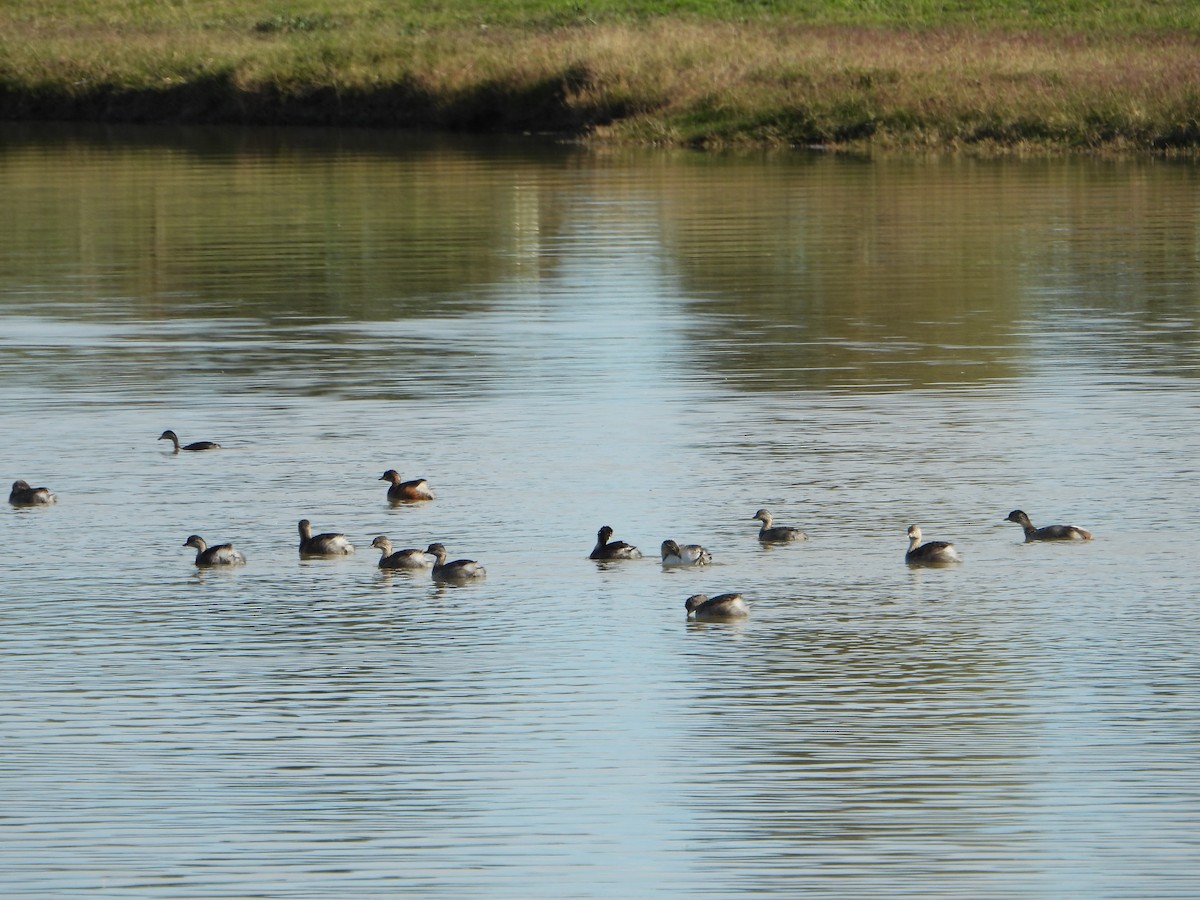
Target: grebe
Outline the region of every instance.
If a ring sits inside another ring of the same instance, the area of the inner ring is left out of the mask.
[[[165,430],[157,440],[170,440],[174,448],[174,452],[178,453],[180,450],[189,451],[200,451],[220,449],[220,444],[210,441],[198,441],[182,446],[175,432],[171,430]]]
[[[300,537],[299,552],[301,556],[325,556],[348,555],[354,553],[354,548],[345,535],[341,533],[324,533],[313,536],[311,532],[311,522],[307,519],[301,519],[298,524],[298,529]]]
[[[661,546],[662,566],[694,566],[705,565],[711,562],[711,554],[700,545],[692,544],[681,546],[673,540],[664,540]]]
[[[428,500],[433,499],[434,496],[426,480],[421,478],[401,482],[401,476],[395,469],[389,469],[378,480],[390,481],[390,486],[386,494],[391,502]]]
[[[430,545],[427,552],[433,554],[436,560],[432,568],[432,578],[436,581],[463,581],[482,578],[486,575],[486,569],[476,561],[465,559],[456,560],[449,563],[445,562],[447,551],[443,544],[435,543]]]
[[[56,500],[56,496],[47,487],[31,487],[25,480],[15,480],[9,496],[9,503],[15,506],[24,506],[47,505],[53,504]]]
[[[597,535],[597,543],[588,558],[595,560],[633,559],[641,559],[642,555],[638,548],[623,541],[609,541],[614,532],[610,526],[606,525],[600,528]]]
[[[194,547],[197,551],[195,566],[204,567],[223,565],[240,565],[246,562],[244,555],[229,543],[208,547],[204,539],[197,535],[190,535],[182,546]]]
[[[796,528],[785,526],[772,526],[772,516],[768,510],[762,508],[757,511],[751,520],[760,520],[762,524],[758,536],[758,540],[765,543],[776,543],[800,541],[807,540],[807,534]]]
[[[1087,530],[1071,525],[1052,525],[1036,528],[1032,524],[1027,514],[1023,511],[1018,509],[1009,513],[1005,520],[1022,525],[1026,542],[1043,541],[1086,541],[1092,539],[1092,534]]]
[[[924,544],[920,544],[922,534],[919,526],[910,524],[907,533],[910,542],[909,548],[905,555],[905,562],[911,565],[933,565],[959,562],[960,559],[952,543],[943,541],[931,541]]]
[[[704,594],[693,595],[686,600],[685,607],[689,616],[698,619],[717,619],[746,617],[749,613],[748,607],[741,593],[727,593],[711,598]]]
[[[381,557],[378,563],[379,568],[390,569],[415,570],[430,568],[437,558],[430,552],[416,549],[407,549],[394,552],[392,543],[386,536],[380,535],[374,539],[371,546],[381,551]]]

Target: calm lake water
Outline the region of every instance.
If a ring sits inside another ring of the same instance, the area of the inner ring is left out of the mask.
[[[1200,170],[1190,162],[864,160],[824,156],[588,151],[526,141],[340,132],[7,128],[0,132],[0,470],[58,492],[56,507],[0,510],[1,886],[9,897],[711,896],[1129,898],[1200,897],[1200,488]],[[488,566],[484,583],[440,588],[426,575],[381,574],[370,540],[384,533],[401,549],[437,541]],[[961,566],[913,571],[903,564],[908,524],[959,546]],[[752,607],[743,623],[687,623],[684,598],[738,590]],[[1074,523],[1095,532],[1090,544],[1025,544],[1005,514],[1020,506],[1039,524]],[[359,552],[342,560],[299,560],[295,523],[348,534]],[[236,571],[197,571],[184,540],[193,533],[242,548],[250,562]],[[430,479],[437,500],[393,508],[378,477],[388,468]],[[664,538],[703,543],[715,557],[707,569],[663,570],[656,551]],[[803,545],[760,547],[751,515],[761,506],[810,535]],[[640,561],[599,565],[586,558],[603,523],[648,554]],[[224,449],[175,455],[157,437],[165,428]]]

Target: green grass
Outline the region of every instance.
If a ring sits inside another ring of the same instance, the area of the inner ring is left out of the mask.
[[[982,3],[975,0],[593,0],[589,2],[563,2],[559,0],[394,0],[368,0],[352,4],[328,0],[118,0],[6,0],[0,4],[0,15],[9,20],[74,22],[78,24],[131,26],[141,22],[151,28],[243,29],[257,25],[264,31],[306,32],[377,25],[429,29],[455,29],[482,25],[534,29],[600,24],[635,24],[662,17],[734,22],[783,20],[800,24],[914,28],[966,27],[1061,29],[1078,32],[1119,32],[1157,30],[1197,30],[1200,26],[1200,10],[1190,0],[988,0]]]
[[[1200,134],[1200,4],[1178,0],[1103,3],[936,0],[661,0],[566,3],[547,0],[334,3],[330,0],[255,2],[3,0],[0,4],[0,116],[34,118],[436,126],[457,129],[547,130],[607,141],[707,146],[804,144],[998,149],[1153,150],[1195,148]]]

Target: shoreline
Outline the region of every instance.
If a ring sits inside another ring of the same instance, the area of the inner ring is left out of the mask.
[[[736,147],[1018,154],[1097,153],[1190,155],[1200,149],[1200,43],[1189,31],[1089,34],[966,28],[911,29],[852,26],[658,19],[645,23],[542,29],[455,29],[371,38],[352,28],[327,33],[170,31],[126,38],[112,25],[79,27],[67,35],[40,22],[0,37],[0,120],[21,121],[439,129],[475,133],[538,133],[587,144],[723,149]]]

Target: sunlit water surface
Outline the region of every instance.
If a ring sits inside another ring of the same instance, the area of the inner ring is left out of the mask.
[[[495,896],[1148,897],[1200,896],[1200,664],[1198,660],[1200,179],[1191,163],[867,161],[819,157],[596,153],[537,144],[334,133],[7,130],[0,132],[0,469],[58,492],[56,507],[0,512],[1,878],[8,896]],[[369,542],[381,533],[403,548],[437,541],[488,566],[482,584],[438,588],[427,575],[381,574]],[[1039,524],[1070,521],[1096,533],[1091,544],[1027,546],[1004,516],[1020,506]],[[961,566],[912,571],[902,563],[907,525],[959,545]],[[744,623],[688,624],[685,597],[742,590],[753,611]],[[335,562],[297,558],[297,519],[352,538],[358,554]],[[241,547],[250,563],[235,571],[197,571],[183,542],[190,533]],[[388,467],[431,480],[437,500],[391,508],[379,477]],[[663,570],[656,549],[666,537],[707,545],[715,560],[706,570]],[[811,535],[804,545],[761,547],[750,517],[761,506]],[[586,558],[602,523],[647,552],[642,561],[598,565]],[[166,427],[224,449],[175,455],[157,437]]]

